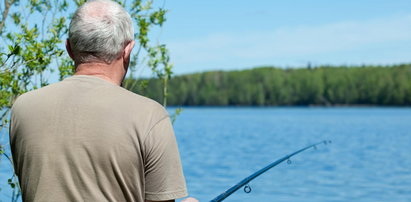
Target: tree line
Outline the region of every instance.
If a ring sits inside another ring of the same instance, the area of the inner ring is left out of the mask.
[[[331,105],[376,105],[399,106],[411,105],[411,63],[391,66],[327,66],[300,68],[289,68],[261,67],[247,70],[235,71],[214,71],[175,76],[169,80],[168,86],[169,90],[168,99],[169,105],[182,106],[286,106]],[[134,85],[130,90],[158,101],[162,101],[162,85],[160,79],[139,79],[140,85]]]

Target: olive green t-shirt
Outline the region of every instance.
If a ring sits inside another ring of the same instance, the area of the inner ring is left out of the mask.
[[[100,78],[91,76],[80,75],[68,78],[63,81],[24,94],[17,99],[12,109],[10,133],[11,148],[14,161],[15,171],[19,178],[24,201],[55,202],[76,201],[89,201],[93,202],[118,201],[170,200],[183,197],[187,195],[186,187],[176,141],[168,114],[164,108],[156,102],[133,93]]]

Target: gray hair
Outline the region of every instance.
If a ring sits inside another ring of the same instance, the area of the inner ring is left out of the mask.
[[[123,7],[117,3],[110,0],[92,0],[87,2],[77,9],[71,21],[69,29],[69,42],[76,62],[79,63],[102,61],[110,63],[119,57],[126,45],[134,39],[134,31],[131,17]]]

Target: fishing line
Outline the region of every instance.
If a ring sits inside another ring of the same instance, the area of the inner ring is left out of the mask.
[[[287,164],[291,164],[292,163],[290,159],[291,157],[304,151],[311,148],[317,149],[317,145],[323,144],[326,145],[332,142],[329,140],[325,140],[308,146],[294,152],[281,158],[261,169],[249,176],[245,178],[237,184],[233,186],[212,200],[210,201],[213,202],[218,202],[222,201],[229,196],[235,192],[239,189],[244,186],[244,192],[249,193],[252,191],[251,187],[248,183],[260,175],[274,167],[279,164],[287,160]]]

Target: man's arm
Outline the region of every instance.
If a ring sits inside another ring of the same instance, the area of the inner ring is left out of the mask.
[[[174,201],[175,199],[187,196],[186,186],[181,164],[176,140],[171,122],[168,116],[165,116],[156,123],[150,130],[144,140],[144,146],[143,150],[145,162],[145,199],[152,201]]]

